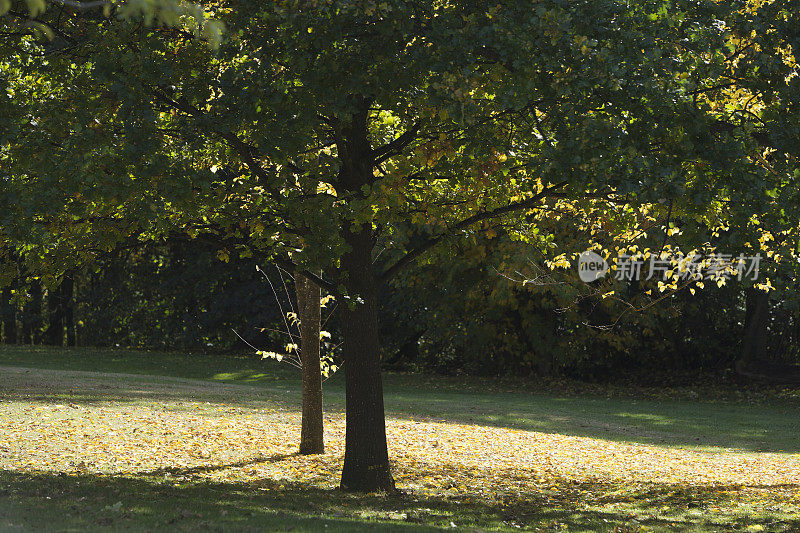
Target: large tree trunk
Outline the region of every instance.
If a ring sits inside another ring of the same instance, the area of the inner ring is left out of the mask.
[[[320,324],[321,318],[320,305],[321,291],[317,285],[298,272],[295,276],[295,288],[298,304],[298,317],[300,321],[301,338],[300,352],[302,365],[302,415],[301,438],[299,450],[299,454],[324,454],[323,422],[323,404],[320,359]]]
[[[372,263],[372,253],[375,243],[370,222],[355,231],[350,221],[344,220],[341,235],[350,250],[342,256],[340,270],[348,298],[339,302],[343,339],[343,351],[346,380],[346,448],[340,488],[345,490],[369,492],[380,490],[394,491],[394,481],[390,472],[388,457],[379,353],[378,318],[378,281]],[[356,196],[363,194],[363,186],[373,182],[374,157],[369,140],[368,123],[371,101],[366,98],[353,97],[357,110],[335,133],[337,148],[342,165],[338,182],[343,190]]]
[[[362,229],[358,234],[344,230],[345,239],[352,249],[342,257],[342,269],[346,274],[345,284],[349,299],[340,302],[344,364],[346,379],[346,440],[345,455],[341,484],[343,490],[366,492],[381,490],[393,491],[395,487],[389,467],[379,352],[378,323],[378,283],[372,266],[371,254],[374,243],[370,229]]]

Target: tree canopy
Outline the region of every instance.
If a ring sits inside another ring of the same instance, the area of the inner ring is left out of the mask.
[[[665,212],[713,229],[761,212],[781,231],[780,245],[796,250],[800,80],[794,55],[800,43],[798,2],[625,1],[455,2],[289,0],[269,3],[204,3],[204,12],[227,29],[216,47],[179,24],[161,25],[120,3],[93,10],[66,4],[24,14],[15,3],[0,20],[2,83],[0,140],[2,235],[35,270],[64,270],[115,249],[178,234],[217,241],[221,261],[234,254],[269,258],[305,273],[345,303],[341,306],[347,379],[347,447],[342,487],[363,490],[393,487],[386,450],[378,352],[377,296],[380,285],[451,236],[490,231],[500,222],[516,238],[532,243],[554,239],[537,216],[563,201],[582,213],[602,207],[622,215],[608,218],[607,233],[624,232],[639,223],[643,205],[657,221]]]

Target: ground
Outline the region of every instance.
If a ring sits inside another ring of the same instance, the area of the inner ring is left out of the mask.
[[[299,433],[299,383],[291,368],[249,357],[195,356],[114,350],[2,348],[0,360],[0,530],[272,530],[315,531],[463,529],[467,530],[674,531],[800,531],[800,423],[798,394],[791,390],[687,389],[620,389],[563,384],[551,387],[469,378],[434,378],[390,373],[386,378],[387,427],[392,465],[402,495],[348,495],[336,490],[344,449],[343,376],[336,376],[326,383],[326,455],[296,456]]]

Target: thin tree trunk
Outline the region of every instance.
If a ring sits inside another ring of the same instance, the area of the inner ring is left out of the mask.
[[[64,324],[63,307],[61,303],[61,287],[59,286],[48,291],[47,299],[48,317],[48,326],[44,334],[44,338],[45,344],[56,346],[63,346],[64,336]]]
[[[766,359],[766,349],[769,319],[769,294],[757,289],[748,289],[746,293],[745,316],[745,327],[740,354],[735,366],[738,372],[744,374],[752,372],[759,363],[764,363]]]
[[[31,281],[31,291],[30,312],[29,323],[31,331],[31,337],[34,345],[39,345],[42,341],[42,309],[43,295],[41,282],[38,278]],[[27,313],[25,318],[28,319]]]
[[[28,287],[29,297],[23,306],[21,316],[21,327],[19,339],[21,344],[31,344],[32,340],[32,325],[31,321],[32,309],[32,287],[33,283],[32,280],[30,286]]]
[[[2,290],[2,313],[3,341],[7,344],[16,344],[17,340],[16,313],[16,308],[13,300],[12,287],[8,287]]]
[[[65,276],[61,288],[63,315],[64,324],[66,329],[66,345],[71,347],[76,345],[75,327],[74,318],[74,280],[72,276]]]
[[[298,317],[300,321],[301,339],[300,353],[302,364],[302,415],[301,438],[299,449],[299,454],[324,454],[323,419],[323,403],[320,361],[320,324],[321,318],[320,305],[321,291],[317,285],[298,272],[295,276],[295,288],[298,304]]]
[[[379,350],[378,325],[378,283],[371,262],[371,254],[374,244],[370,229],[365,229],[355,234],[345,230],[343,236],[352,249],[342,257],[342,268],[347,276],[345,283],[349,299],[340,303],[344,364],[346,379],[346,443],[341,485],[342,490],[365,492],[381,490],[394,491],[395,485],[390,471],[386,436]]]
[[[25,344],[41,344],[42,306],[42,289],[39,279],[34,278],[29,280],[29,285],[28,289],[29,297],[23,307],[22,314],[22,319],[21,342]]]

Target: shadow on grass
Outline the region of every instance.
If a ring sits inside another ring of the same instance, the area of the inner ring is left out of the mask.
[[[560,397],[520,392],[497,391],[488,386],[486,380],[465,381],[459,389],[453,379],[390,374],[385,375],[385,401],[388,415],[400,418],[429,419],[472,425],[490,426],[655,445],[728,448],[751,452],[800,452],[800,419],[796,416],[797,402],[760,405],[692,400],[638,400],[634,398]],[[278,407],[295,411],[300,407],[299,375],[286,365],[261,363],[250,358],[226,356],[195,356],[102,349],[56,350],[38,347],[1,347],[0,362],[15,365],[27,363],[39,367],[116,372],[151,372],[160,376],[131,375],[123,377],[98,374],[85,375],[72,384],[52,377],[55,370],[29,370],[25,378],[7,377],[0,384],[0,400],[24,399],[41,402],[75,403],[145,401],[206,401],[242,407]],[[344,378],[337,374],[325,384],[326,409],[331,412],[344,410]],[[27,371],[14,367],[13,372]]]
[[[796,414],[796,407],[763,406],[671,400],[660,402],[623,399],[587,398],[561,398],[522,393],[489,395],[453,393],[418,393],[390,388],[386,393],[386,411],[392,415],[434,419],[463,424],[499,427],[625,442],[672,446],[728,448],[751,452],[775,452],[800,453],[800,421]]]
[[[270,456],[261,456],[231,463],[226,464],[206,465],[182,468],[171,467],[158,469],[151,471],[140,474],[147,477],[168,475],[171,476],[189,476],[199,474],[221,471],[232,468],[238,468],[262,464],[275,463],[299,455],[299,451],[291,454],[278,454]]]
[[[22,401],[43,403],[100,404],[106,402],[120,403],[143,402],[211,402],[243,407],[288,406],[295,396],[299,399],[299,388],[292,383],[282,385],[282,389],[272,389],[244,384],[216,382],[186,378],[115,373],[99,373],[87,371],[18,367],[0,367],[0,402]]]
[[[349,531],[367,529],[374,531],[430,531],[453,528],[515,530],[519,528],[563,528],[573,531],[634,531],[644,525],[657,530],[712,530],[744,528],[760,520],[716,513],[686,514],[685,509],[720,505],[732,487],[707,488],[653,487],[615,495],[616,486],[600,484],[570,484],[558,491],[530,492],[513,499],[499,500],[493,504],[455,499],[376,495],[354,495],[335,490],[324,490],[287,482],[263,481],[251,483],[228,483],[176,480],[166,472],[142,477],[114,477],[1,471],[0,479],[0,530],[24,529],[72,531],[129,529],[154,531],[237,530]],[[766,517],[761,520],[785,530],[797,530],[800,522],[780,517]],[[639,503],[627,509],[620,509],[619,504],[632,501]]]
[[[222,373],[250,373],[265,372],[266,366],[254,355],[209,354],[148,351],[103,347],[65,347],[18,345],[1,345],[0,350],[0,365],[7,365],[48,369],[120,373],[167,376],[197,379],[212,379],[214,375]],[[269,368],[269,374],[283,377],[293,374],[292,369],[277,366]]]

